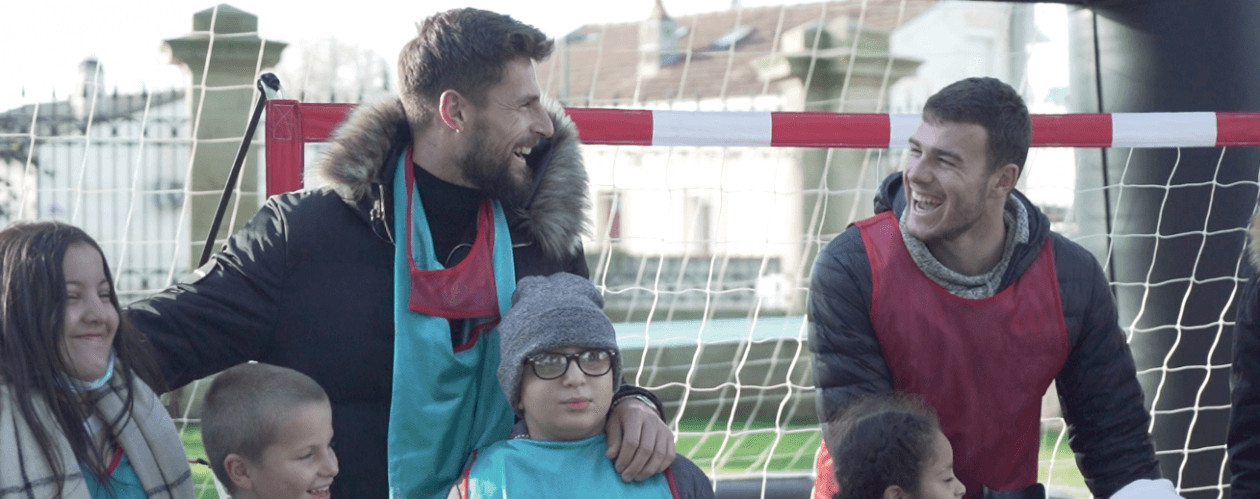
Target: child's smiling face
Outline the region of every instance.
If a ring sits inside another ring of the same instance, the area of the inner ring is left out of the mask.
[[[937,431],[932,446],[932,452],[920,478],[918,499],[953,499],[962,497],[967,489],[958,478],[954,475],[952,446],[943,433]]]
[[[263,451],[260,460],[245,464],[251,469],[249,485],[241,488],[249,491],[254,498],[266,499],[329,498],[330,494],[329,488],[339,470],[336,456],[331,446],[333,436],[331,408],[327,400],[298,406],[279,427],[274,440]]]
[[[90,245],[81,242],[70,245],[66,250],[63,262],[63,268],[66,284],[66,297],[61,352],[62,358],[71,376],[82,381],[89,381],[102,377],[108,368],[114,340],[119,326],[119,314],[112,301],[113,289],[106,275],[103,258],[100,252]]]

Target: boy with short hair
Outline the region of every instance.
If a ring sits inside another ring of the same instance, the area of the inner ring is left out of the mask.
[[[510,438],[474,452],[457,487],[462,498],[512,497],[641,497],[714,498],[711,483],[697,466],[680,455],[666,471],[641,482],[625,483],[606,456],[604,424],[622,375],[622,363],[613,325],[602,312],[603,299],[589,279],[563,272],[546,277],[532,276],[518,281],[512,306],[498,326],[500,357],[497,373],[500,385],[519,419]]]
[[[262,363],[245,363],[225,370],[214,379],[205,397],[201,422],[203,443],[216,477],[234,499],[284,499],[312,497],[323,498],[331,497],[329,488],[338,472],[337,458],[330,444],[333,436],[331,407],[326,393],[311,377],[291,369]]]

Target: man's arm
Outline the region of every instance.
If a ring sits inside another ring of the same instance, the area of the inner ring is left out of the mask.
[[[1161,478],[1148,430],[1150,419],[1144,405],[1143,393],[1136,377],[1135,364],[1125,337],[1119,326],[1116,307],[1105,277],[1096,260],[1081,247],[1061,239],[1054,247],[1068,332],[1079,331],[1070,347],[1068,359],[1055,380],[1064,416],[1071,435],[1070,444],[1085,482],[1095,496],[1108,497],[1135,480]]]
[[[284,222],[278,215],[275,200],[271,200],[239,231],[230,238],[225,249],[183,283],[174,285],[157,294],[130,304],[124,310],[127,319],[147,337],[155,355],[155,362],[168,388],[173,389],[231,366],[257,357],[271,341],[272,323],[276,314],[276,295],[279,291],[285,262]]]
[[[615,396],[604,428],[608,447],[605,455],[614,461],[614,467],[626,482],[644,480],[665,470],[675,461],[676,451],[673,434],[663,420],[660,403],[650,392],[641,388],[623,386]],[[642,393],[627,395],[624,388],[632,388]]]
[[[816,409],[822,432],[826,435],[828,423],[836,417],[839,410],[856,398],[868,394],[892,391],[891,376],[869,319],[872,285],[869,262],[857,228],[852,226],[826,246],[816,259],[811,277],[808,307],[809,346],[813,354],[814,382],[816,389]],[[817,463],[818,469],[812,498],[830,498],[838,491],[824,441],[818,450]]]
[[[808,308],[809,346],[813,355],[814,383],[818,392],[816,402],[819,421],[824,424],[834,416],[837,410],[858,396],[892,391],[891,377],[870,322],[871,278],[869,265],[857,227],[851,227],[826,246],[815,262],[811,278]]]
[[[1260,277],[1253,277],[1247,284],[1238,311],[1233,340],[1234,344],[1231,372],[1231,385],[1232,400],[1229,424],[1228,449],[1231,477],[1231,490],[1233,497],[1251,497],[1260,496],[1260,315]]]

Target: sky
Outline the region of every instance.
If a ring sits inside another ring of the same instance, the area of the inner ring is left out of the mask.
[[[96,56],[104,68],[106,89],[117,88],[125,92],[142,88],[164,89],[184,83],[184,74],[163,54],[161,41],[191,33],[193,13],[215,6],[214,0],[38,0],[7,2],[0,20],[0,110],[50,99],[54,90],[63,98],[73,87],[77,77],[77,66],[85,57]],[[339,2],[300,2],[268,0],[233,0],[228,4],[259,16],[259,34],[264,38],[292,43],[332,37],[370,49],[392,61],[399,48],[415,34],[415,24],[434,12],[456,7],[471,6],[505,13],[538,27],[551,36],[560,36],[584,24],[620,22],[642,19],[650,13],[654,0],[617,0],[597,3],[591,0],[429,0],[424,1],[354,0]],[[671,16],[730,9],[733,0],[664,0]],[[739,0],[746,7],[800,2],[779,0]]]

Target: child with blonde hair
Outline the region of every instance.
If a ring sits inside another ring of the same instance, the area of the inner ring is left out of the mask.
[[[261,363],[245,363],[230,368],[217,375],[206,394],[202,412],[201,427],[203,443],[215,474],[234,499],[257,499],[328,498],[333,479],[339,471],[337,458],[332,448],[333,429],[331,408],[327,394],[312,378],[293,369]]]

